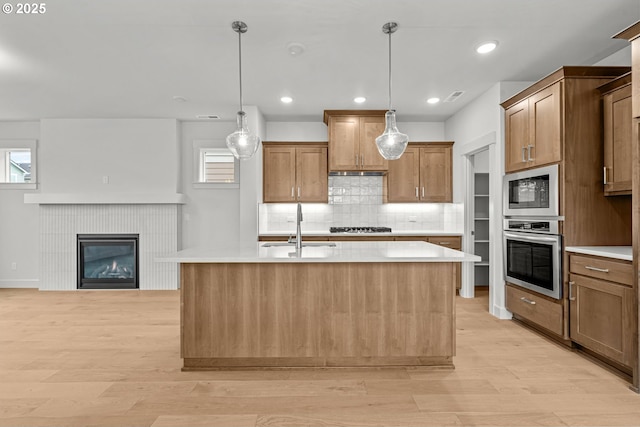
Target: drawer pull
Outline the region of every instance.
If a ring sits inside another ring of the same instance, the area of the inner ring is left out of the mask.
[[[529,299],[525,297],[521,297],[520,300],[531,305],[536,305],[536,302]]]
[[[437,244],[441,245],[450,245],[451,243],[446,241],[442,241]]]
[[[576,299],[573,295],[573,285],[576,283],[572,281],[570,281],[568,282],[569,286],[569,295],[568,299],[571,301],[575,301]]]
[[[586,269],[599,272],[605,273],[609,273],[609,269],[603,269],[595,267],[589,266],[585,266]]]

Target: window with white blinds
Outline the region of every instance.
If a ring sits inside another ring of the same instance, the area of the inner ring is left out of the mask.
[[[194,188],[239,188],[239,162],[225,145],[224,141],[208,140],[194,140],[193,144]]]
[[[202,149],[202,155],[201,153],[202,163],[201,167],[202,173],[202,177],[201,182],[212,183],[235,183],[235,161],[234,157],[228,149],[226,152],[220,152],[221,149]]]

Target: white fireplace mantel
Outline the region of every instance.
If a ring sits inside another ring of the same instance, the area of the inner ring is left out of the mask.
[[[56,204],[75,204],[79,205],[86,204],[181,204],[186,204],[186,198],[184,194],[178,193],[147,194],[135,193],[101,193],[97,194],[91,193],[31,193],[24,195],[24,203],[45,205]]]

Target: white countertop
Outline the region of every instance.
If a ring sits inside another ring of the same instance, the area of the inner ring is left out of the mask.
[[[427,230],[402,230],[383,233],[332,233],[326,229],[321,230],[302,230],[302,236],[331,236],[340,237],[344,236],[361,237],[383,237],[406,236],[463,236],[462,232],[433,231]],[[295,229],[293,232],[281,231],[274,231],[260,232],[259,236],[268,237],[277,237],[295,235]]]
[[[576,253],[591,255],[624,260],[632,261],[632,246],[571,246],[565,248],[566,251]]]
[[[377,262],[477,262],[482,261],[480,257],[440,246],[424,242],[399,242],[395,241],[381,242],[335,242],[336,247],[316,246],[303,247],[299,254],[293,246],[281,246],[263,247],[266,242],[261,242],[251,246],[216,248],[191,248],[156,258],[156,262],[199,263],[278,263],[301,262],[324,263]]]

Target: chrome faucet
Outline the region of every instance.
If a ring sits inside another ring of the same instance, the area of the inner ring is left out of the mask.
[[[302,248],[301,225],[301,223],[303,220],[302,210],[301,203],[298,203],[297,208],[296,229],[296,233],[295,244],[296,250],[300,250]],[[291,236],[289,239],[289,243],[293,243],[293,240]]]

